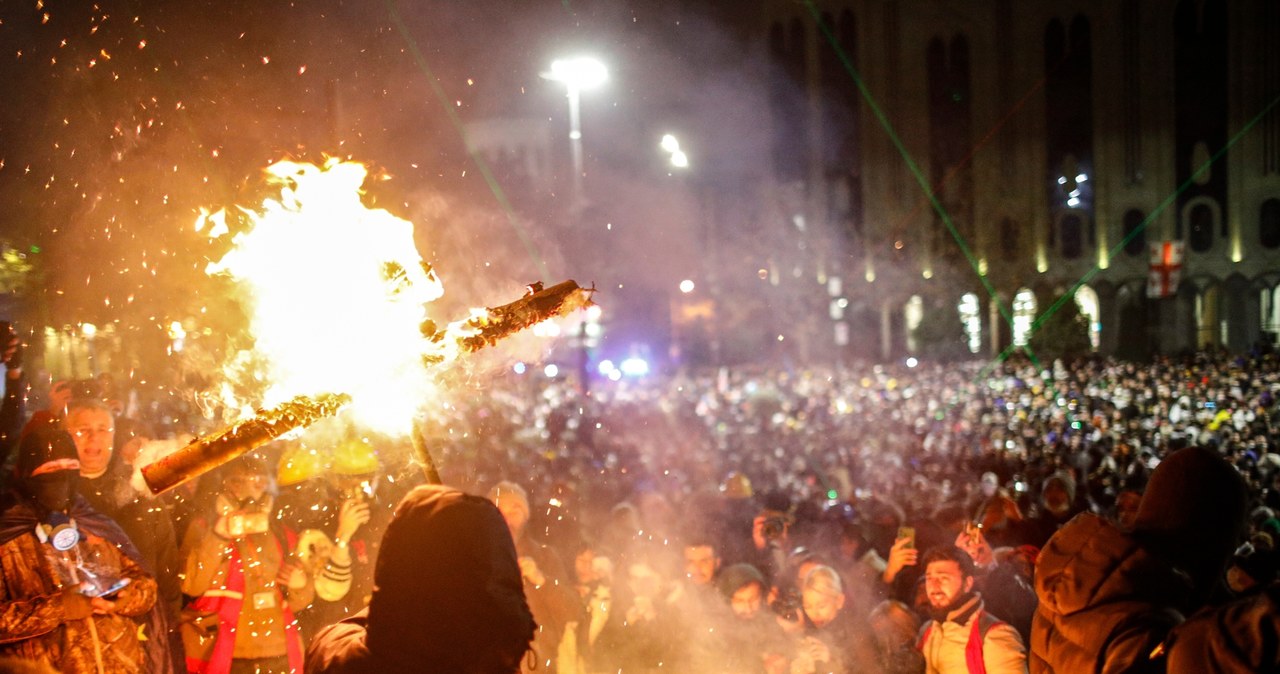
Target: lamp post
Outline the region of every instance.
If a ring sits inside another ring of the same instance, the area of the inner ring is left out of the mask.
[[[572,191],[573,207],[576,212],[584,205],[582,136],[580,122],[580,91],[595,88],[607,81],[608,75],[605,65],[596,59],[588,57],[579,57],[570,59],[559,59],[552,62],[550,70],[540,75],[545,79],[562,83],[566,86],[569,104],[570,126],[570,137],[572,165]]]

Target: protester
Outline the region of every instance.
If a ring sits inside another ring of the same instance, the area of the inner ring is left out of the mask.
[[[925,587],[930,607],[931,619],[923,628],[919,643],[929,674],[970,674],[975,671],[996,674],[1015,674],[1027,671],[1027,653],[1021,638],[1015,629],[985,609],[982,595],[975,591],[975,571],[970,554],[954,546],[932,548],[923,557],[922,564],[925,568]]]
[[[1092,514],[1083,514],[1055,534],[1041,554],[1037,566],[1036,589],[1040,602],[1032,625],[1031,672],[1105,672],[1162,671],[1163,663],[1153,658],[1173,627],[1206,603],[1222,581],[1227,563],[1246,529],[1247,487],[1238,472],[1215,451],[1194,447],[1177,451],[1161,462],[1150,478],[1131,535],[1123,532],[1106,520]]]
[[[143,639],[166,641],[166,634],[154,632],[156,623],[148,619],[156,599],[156,583],[140,566],[137,552],[117,525],[90,507],[76,492],[78,461],[74,442],[66,432],[46,423],[29,430],[20,441],[13,490],[5,493],[0,525],[0,655],[41,662],[67,674],[158,672],[168,658],[150,659]]]
[[[227,465],[214,508],[192,523],[183,546],[184,569],[183,592],[196,599],[187,607],[183,633],[189,672],[256,672],[260,674],[283,674],[302,670],[303,644],[293,612],[307,606],[313,598],[313,583],[294,556],[282,531],[272,526],[273,503],[268,463],[253,454]]]
[[[416,488],[400,503],[384,536],[376,569],[374,594],[368,609],[320,632],[307,650],[306,671],[315,674],[409,674],[429,670],[465,674],[514,674],[532,643],[536,626],[524,595],[524,585],[514,546],[502,516],[492,502],[445,487],[425,486]]]

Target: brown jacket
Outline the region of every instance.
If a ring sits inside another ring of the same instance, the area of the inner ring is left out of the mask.
[[[157,587],[155,581],[111,543],[99,537],[82,531],[78,550],[82,557],[119,571],[121,576],[132,581],[116,595],[115,613],[68,621],[63,610],[60,576],[55,569],[55,555],[63,555],[37,539],[34,533],[22,535],[0,545],[0,655],[44,662],[64,674],[97,673],[100,654],[103,672],[127,674],[146,671],[146,656],[138,637],[155,638],[144,633],[143,621],[133,619],[148,612],[156,601]]]
[[[231,541],[215,534],[204,519],[193,522],[187,533],[182,552],[186,564],[182,587],[183,593],[194,597],[226,591],[230,562],[230,546],[236,546],[243,562],[245,587],[236,633],[248,638],[236,638],[233,657],[237,659],[254,659],[286,656],[287,651],[285,622],[283,611],[285,600],[293,612],[309,606],[314,596],[313,584],[309,576],[304,587],[290,590],[276,586],[276,577],[289,551],[283,549],[283,542],[272,532],[251,535]],[[188,656],[197,658],[211,647],[217,632],[217,614],[201,616],[188,616],[196,620],[195,629],[184,629],[184,637]]]

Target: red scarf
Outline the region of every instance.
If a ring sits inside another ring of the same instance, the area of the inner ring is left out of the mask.
[[[219,616],[218,633],[208,660],[201,660],[188,654],[186,658],[187,671],[191,674],[228,674],[232,663],[237,625],[242,607],[245,584],[242,561],[237,547],[232,543],[225,587],[213,594],[207,593],[199,597],[190,604],[191,608],[201,613],[215,613]],[[290,669],[293,674],[303,674],[303,653],[301,639],[296,620],[283,595],[277,587],[276,599],[281,607],[286,630],[286,648]]]

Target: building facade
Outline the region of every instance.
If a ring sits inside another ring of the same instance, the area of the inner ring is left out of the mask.
[[[958,308],[972,352],[993,356],[1022,341],[1059,296],[1074,291],[1099,351],[1133,357],[1203,348],[1246,349],[1280,332],[1280,54],[1280,4],[1266,0],[952,1],[941,0],[773,1],[748,18],[753,39],[771,65],[769,120],[772,140],[771,217],[826,230],[800,261],[806,283],[831,304],[815,350],[885,358],[912,352],[914,329],[933,307]],[[1151,256],[1174,242],[1181,257]]]

